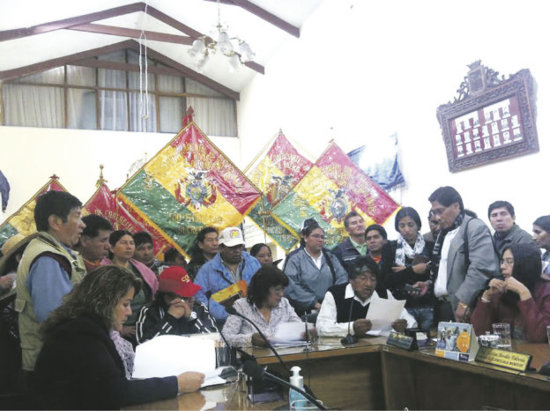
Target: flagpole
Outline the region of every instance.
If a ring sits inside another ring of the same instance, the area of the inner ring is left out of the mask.
[[[280,128],[279,132],[272,137],[257,154],[243,171],[245,175],[249,169],[253,166],[255,162],[259,159],[260,155],[264,154],[268,149],[270,145],[272,145],[275,140],[279,135],[283,134],[281,129]]]

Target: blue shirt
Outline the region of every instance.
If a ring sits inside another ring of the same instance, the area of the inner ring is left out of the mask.
[[[43,256],[36,259],[32,265],[27,278],[26,283],[33,302],[35,314],[39,322],[42,322],[49,316],[50,312],[57,308],[61,305],[64,296],[72,290],[73,284],[70,279],[69,275],[54,258],[47,256]]]

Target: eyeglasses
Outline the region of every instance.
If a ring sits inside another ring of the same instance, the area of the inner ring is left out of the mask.
[[[443,206],[445,207],[441,207],[434,209],[432,209],[431,212],[436,216],[441,216],[448,207]]]

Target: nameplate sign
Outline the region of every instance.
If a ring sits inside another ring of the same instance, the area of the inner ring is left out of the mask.
[[[411,351],[417,348],[416,342],[414,337],[408,336],[391,330],[387,341],[387,345],[393,346]]]
[[[481,347],[476,357],[476,361],[485,363],[522,372],[525,372],[529,367],[532,357],[530,354],[520,353],[497,349],[495,348]]]

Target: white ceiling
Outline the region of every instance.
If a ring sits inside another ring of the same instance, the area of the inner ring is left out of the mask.
[[[33,35],[0,41],[0,72],[18,68],[121,42],[130,38],[126,37],[63,29]],[[127,0],[68,1],[64,0],[19,0],[2,2],[2,17],[0,21],[0,35],[7,30],[21,29],[110,9],[133,3]],[[222,25],[227,26],[230,36],[236,36],[248,42],[256,54],[254,61],[269,70],[269,59],[287,43],[300,39],[238,5],[226,4],[228,0],[222,0],[220,7]],[[215,1],[197,0],[150,0],[145,4],[203,34],[213,36],[218,17],[218,5]],[[255,0],[243,2],[252,7],[257,6],[299,29],[323,0]],[[245,66],[232,72],[227,57],[216,55],[210,61],[202,74],[214,81],[239,93],[255,75],[263,75]],[[91,23],[185,36],[181,31],[144,12],[140,11],[101,20],[96,20]],[[148,47],[196,71],[196,65],[187,52],[191,46],[159,41],[145,40]],[[237,3],[244,0],[230,0]]]

